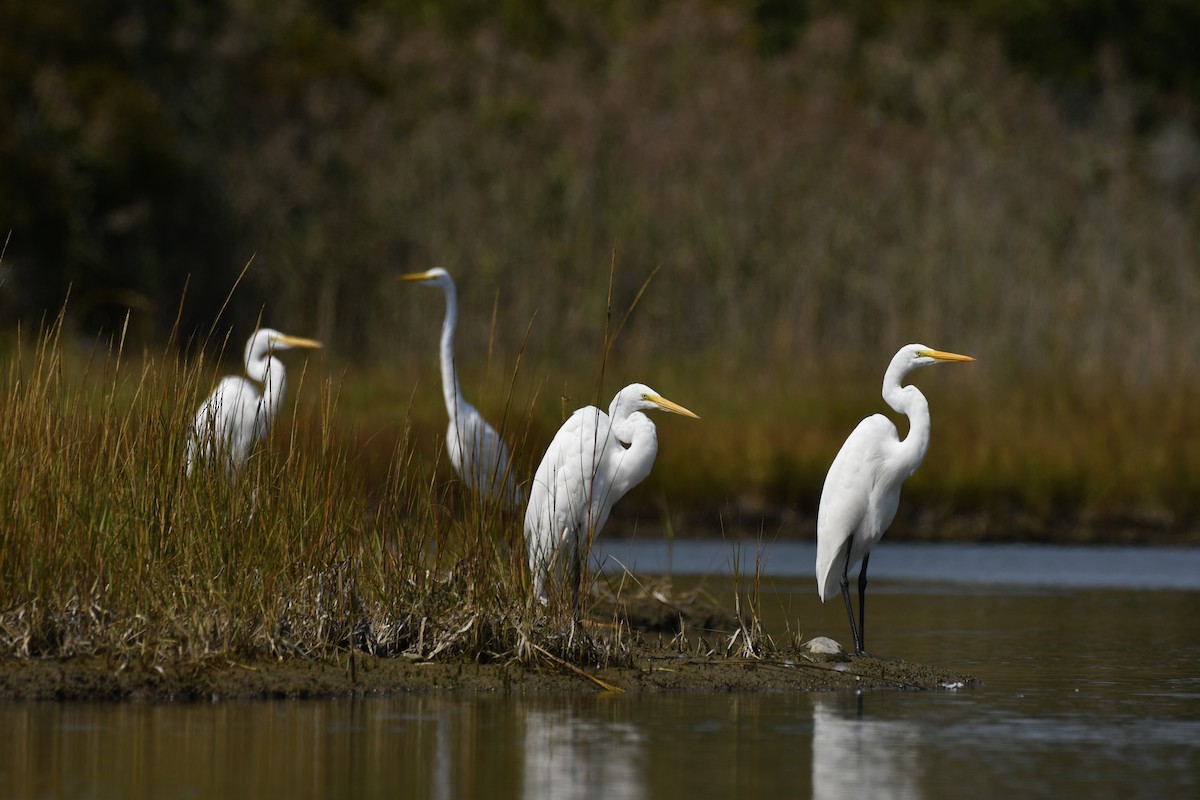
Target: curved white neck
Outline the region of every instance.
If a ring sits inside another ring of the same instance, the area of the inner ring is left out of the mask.
[[[286,380],[284,366],[282,362],[272,356],[265,356],[246,363],[247,376],[263,384],[263,401],[267,418],[271,419],[276,416],[284,394]]]
[[[616,487],[622,494],[645,479],[649,475],[656,457],[658,446],[656,427],[647,415],[638,410],[623,418],[614,418],[610,430],[611,435],[623,445],[625,450],[619,463]]]
[[[902,382],[909,370],[899,367],[891,366],[885,375],[882,394],[883,398],[892,409],[907,416],[909,423],[909,433],[900,443],[900,457],[897,463],[897,469],[903,471],[906,478],[914,472],[924,459],[930,443],[931,419],[927,400],[917,387],[911,385],[903,386]]]
[[[456,420],[458,411],[463,402],[454,362],[454,337],[457,321],[457,309],[456,290],[452,282],[442,283],[446,306],[445,315],[441,333],[440,354],[443,390],[446,407],[451,420]]]

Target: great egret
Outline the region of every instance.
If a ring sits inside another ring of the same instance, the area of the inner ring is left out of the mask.
[[[458,315],[455,283],[447,271],[440,267],[425,272],[401,275],[398,280],[417,282],[441,288],[446,306],[441,335],[440,354],[443,390],[449,421],[446,438],[446,444],[452,466],[468,487],[489,501],[500,497],[508,508],[518,508],[524,497],[513,476],[509,450],[497,432],[462,395],[454,363],[454,337]]]
[[[619,391],[611,402],[608,415],[592,405],[576,410],[557,432],[535,474],[524,523],[527,550],[535,597],[545,601],[544,580],[564,545],[576,602],[579,598],[581,561],[587,555],[581,551],[585,537],[597,535],[605,523],[615,503],[650,473],[658,448],[655,424],[642,412],[657,409],[698,419],[695,413],[665,398],[643,384],[632,384]]]
[[[972,357],[935,350],[920,344],[909,344],[897,351],[885,373],[881,395],[890,407],[910,419],[909,435],[902,441],[894,424],[880,413],[866,418],[852,432],[831,465],[824,484],[818,512],[816,578],[822,603],[834,595],[840,586],[848,614],[856,653],[864,657],[866,576],[870,551],[896,516],[903,481],[913,474],[925,458],[930,438],[930,412],[924,395],[914,386],[901,384],[905,377],[915,369],[939,363],[974,361]],[[858,577],[859,623],[856,627],[850,598],[848,572],[861,558],[862,564]]]
[[[245,350],[245,370],[251,380],[238,376],[225,376],[202,405],[196,414],[187,448],[186,463],[189,476],[197,460],[224,459],[231,474],[245,462],[255,443],[263,439],[281,404],[285,388],[285,368],[273,353],[293,348],[318,348],[322,345],[314,340],[286,335],[272,329],[264,328],[256,331],[247,342]],[[262,392],[252,380],[263,384]]]

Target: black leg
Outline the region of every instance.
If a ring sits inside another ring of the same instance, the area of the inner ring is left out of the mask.
[[[867,571],[869,559],[869,552],[863,558],[858,579],[859,607],[859,638],[857,642],[857,654],[861,656],[868,655],[865,650],[865,598],[867,583]]]
[[[843,568],[840,585],[846,608],[852,633],[853,642],[856,654],[862,655],[864,651],[858,629],[856,626],[854,614],[849,592],[848,570],[850,566],[850,548],[848,545],[846,558]],[[861,594],[860,596],[860,606],[861,604]]]
[[[569,567],[569,574],[572,596],[572,619],[578,626],[582,627],[581,601],[582,583],[582,563],[583,555],[577,537],[572,548],[571,561]]]

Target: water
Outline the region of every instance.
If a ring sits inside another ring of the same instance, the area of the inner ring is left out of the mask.
[[[1120,797],[1200,797],[1200,549],[906,545],[883,542],[872,559],[866,643],[877,654],[950,666],[979,676],[983,687],[921,692],[616,697],[591,694],[567,697],[423,696],[341,701],[232,702],[198,705],[0,703],[0,797],[87,798],[330,797],[652,798],[730,796],[901,798]],[[769,632],[849,638],[841,602],[818,603],[811,575],[813,547],[783,542],[734,550],[726,543],[607,543],[606,570],[621,562],[646,572],[671,567],[678,583],[701,582],[717,596],[730,596],[734,561],[746,585],[758,566],[762,575],[761,609]]]

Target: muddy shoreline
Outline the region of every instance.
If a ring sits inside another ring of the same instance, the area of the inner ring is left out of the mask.
[[[152,664],[98,655],[69,658],[0,658],[0,700],[207,702],[238,699],[300,699],[361,697],[420,692],[455,692],[518,694],[573,693],[700,693],[901,689],[943,689],[977,684],[975,677],[949,669],[897,661],[850,657],[835,642],[820,638],[823,647],[758,645],[748,649],[735,615],[701,589],[677,593],[666,583],[650,584],[615,596],[598,587],[593,593],[586,637],[602,651],[615,654],[602,665],[568,662],[533,643],[523,656],[423,658],[411,653],[381,657],[357,649],[319,658],[251,658],[218,655],[199,660]]]
[[[812,661],[805,657],[739,659],[675,653],[660,649],[644,649],[634,653],[630,666],[574,669],[546,662],[530,668],[517,663],[433,662],[355,654],[338,662],[298,660],[240,662],[227,660],[167,666],[119,665],[96,657],[55,660],[8,659],[0,667],[0,700],[199,702],[245,699],[304,699],[365,697],[417,692],[477,692],[510,694],[622,692],[632,694],[664,692],[705,693],[781,691],[928,690],[977,685],[976,678],[949,669],[896,661],[850,658],[843,661]]]
[[[596,622],[620,620],[643,635],[618,659],[620,666],[570,666],[543,656],[523,663],[512,657],[483,662],[467,658],[429,661],[407,655],[384,657],[357,651],[325,659],[216,657],[172,664],[142,664],[93,654],[66,659],[0,658],[0,701],[35,700],[86,701],[204,702],[231,699],[364,697],[416,692],[479,692],[517,694],[604,692],[606,685],[627,693],[684,692],[838,691],[900,689],[938,689],[979,684],[973,676],[947,667],[849,657],[823,662],[793,648],[752,659],[725,657],[693,642],[681,652],[677,644],[663,644],[682,631],[712,633],[711,641],[720,641],[738,626],[727,608],[714,600],[674,596],[669,604],[635,596],[617,598],[593,597],[592,610]],[[1079,544],[1161,544],[1194,545],[1200,542],[1200,527],[1150,516],[1096,519],[1078,517],[1058,525],[1041,518],[1007,519],[1002,523],[980,514],[926,514],[901,519],[888,538],[897,541],[1049,542]],[[814,522],[793,511],[742,507],[732,519],[754,518],[763,529],[785,533],[812,529]],[[617,518],[611,539],[636,530],[639,538],[661,535],[644,517],[640,526]],[[680,539],[699,533],[702,526],[690,513],[675,530]]]

